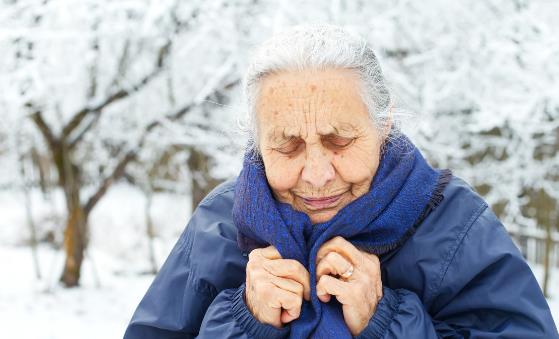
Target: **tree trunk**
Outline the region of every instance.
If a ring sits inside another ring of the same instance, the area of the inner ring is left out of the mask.
[[[211,177],[209,172],[210,168],[210,157],[201,151],[192,148],[190,154],[188,161],[188,164],[192,179],[191,183],[192,199],[192,212],[194,210],[206,195],[222,181]]]
[[[67,287],[73,287],[79,284],[82,263],[84,258],[84,253],[87,246],[87,221],[88,215],[80,201],[81,182],[80,177],[79,168],[72,163],[71,158],[71,153],[67,151],[66,145],[62,143],[58,156],[57,166],[59,173],[59,181],[64,190],[68,214],[64,236],[64,246],[66,257],[63,271],[60,280]]]
[[[86,222],[83,208],[78,204],[73,207],[68,217],[66,227],[64,234],[64,245],[66,256],[63,272],[60,281],[63,282],[66,287],[78,286],[81,272],[81,266],[83,261],[85,248],[86,248]]]

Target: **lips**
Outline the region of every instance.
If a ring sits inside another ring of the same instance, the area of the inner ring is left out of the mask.
[[[334,207],[340,199],[342,197],[343,193],[335,196],[324,197],[318,198],[306,198],[302,197],[302,199],[304,203],[308,207],[312,209],[324,209]]]

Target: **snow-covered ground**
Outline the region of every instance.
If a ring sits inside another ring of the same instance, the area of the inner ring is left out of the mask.
[[[0,284],[0,313],[2,338],[35,339],[56,339],[121,338],[132,313],[153,279],[153,275],[143,274],[149,266],[143,233],[143,212],[145,202],[141,192],[126,185],[116,185],[93,213],[91,223],[92,235],[91,246],[83,266],[81,287],[67,290],[57,283],[64,258],[62,252],[46,244],[39,247],[39,256],[42,279],[36,279],[30,248],[21,244],[26,236],[24,212],[20,207],[18,193],[0,192],[0,212],[6,216],[0,223],[0,255],[2,266]],[[159,193],[155,198],[154,205],[152,209],[154,220],[158,228],[157,254],[158,264],[162,263],[182,230],[189,213],[189,200],[183,197]],[[549,301],[556,323],[559,323],[559,273],[556,269],[551,277],[552,297]],[[34,215],[39,227],[52,217],[38,195],[33,197],[36,209]],[[543,277],[541,267],[533,267],[537,278]],[[55,209],[58,202],[56,196],[51,206]]]
[[[31,249],[24,244],[28,236],[22,193],[0,191],[0,256],[2,264],[0,284],[0,338],[19,339],[121,338],[135,308],[153,279],[153,275],[145,274],[150,268],[145,231],[145,199],[141,191],[128,185],[118,184],[110,190],[91,215],[91,244],[83,264],[80,288],[65,289],[58,283],[64,259],[64,253],[48,244],[41,244],[37,250],[42,279],[36,279]],[[190,199],[184,196],[158,193],[154,196],[151,213],[156,229],[155,253],[158,265],[162,264],[187,222],[190,211]],[[63,205],[62,196],[54,192],[49,200],[45,200],[39,192],[32,192],[33,217],[41,237],[48,230],[60,233],[60,217]]]
[[[0,256],[4,265],[0,293],[0,317],[2,321],[2,338],[40,339],[101,338],[121,338],[125,328],[138,302],[153,279],[152,275],[139,275],[115,274],[111,269],[114,260],[94,252],[96,270],[91,266],[91,261],[87,260],[84,265],[84,274],[81,288],[65,289],[56,283],[63,258],[62,254],[47,248],[40,248],[41,265],[45,272],[46,278],[38,281],[33,270],[30,252],[26,247],[0,247]],[[98,282],[94,272],[98,275]]]

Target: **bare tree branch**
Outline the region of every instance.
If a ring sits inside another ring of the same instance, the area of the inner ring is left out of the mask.
[[[138,91],[144,87],[164,70],[167,57],[171,50],[172,44],[172,40],[168,40],[159,50],[157,56],[154,69],[151,73],[147,75],[135,85],[128,89],[121,89],[110,95],[103,101],[99,104],[93,107],[86,107],[77,112],[70,121],[66,124],[62,130],[61,139],[65,139],[81,124],[85,117],[92,113],[100,114],[102,110],[111,104],[127,97],[131,94]],[[190,20],[183,22],[173,16],[175,26],[175,34],[190,28],[198,17],[198,11],[194,11],[191,16]],[[129,50],[129,41],[127,41],[122,55],[119,61],[119,72],[124,70],[124,61],[128,58]],[[86,133],[95,124],[89,124],[72,142],[72,147],[76,145]]]
[[[113,78],[113,80],[109,88],[113,88],[117,86],[119,82],[119,79],[124,78],[124,77],[127,72],[128,68],[129,54],[131,42],[130,39],[126,39],[122,51],[122,53],[117,64],[117,68],[116,73]]]
[[[85,127],[81,129],[81,130],[72,140],[68,141],[67,142],[68,146],[67,146],[69,150],[72,150],[89,130],[94,127],[97,122],[99,121],[100,115],[101,114],[95,114]]]
[[[101,102],[95,106],[90,107],[86,107],[76,113],[70,121],[66,124],[62,130],[61,138],[64,139],[68,137],[76,128],[78,128],[85,118],[90,114],[100,114],[105,108],[113,103],[125,98],[138,91],[147,85],[164,70],[165,60],[169,53],[171,45],[171,41],[169,41],[159,49],[159,51],[154,69],[137,83],[129,88],[118,90],[110,95]],[[79,138],[75,138],[73,143],[79,142]],[[82,137],[84,133],[80,133]]]
[[[162,68],[157,68],[143,78],[135,85],[127,89],[121,89],[107,97],[107,98],[97,105],[92,107],[87,107],[77,112],[74,116],[64,127],[62,131],[62,138],[68,137],[81,123],[85,117],[92,113],[100,114],[102,110],[111,104],[122,99],[139,90],[145,86],[161,72]]]
[[[55,148],[58,141],[52,132],[52,129],[48,125],[44,119],[40,110],[38,110],[31,114],[31,118],[43,136],[49,147],[51,151]]]
[[[155,120],[146,126],[142,135],[139,140],[137,145],[127,152],[124,156],[118,163],[110,175],[103,180],[93,195],[87,200],[84,209],[87,216],[97,203],[104,195],[113,183],[124,175],[127,165],[137,159],[136,158],[138,153],[143,146],[150,132],[160,125],[162,120]],[[192,102],[167,115],[164,120],[171,121],[176,121],[182,118],[194,108],[200,102]],[[222,89],[229,89],[240,81],[237,79],[224,85],[219,89],[217,88],[205,98],[206,99],[216,94]]]
[[[113,171],[108,177],[104,179],[100,186],[97,190],[88,200],[84,207],[84,212],[87,217],[93,208],[101,198],[102,198],[114,181],[118,180],[125,172],[126,166],[137,157],[137,153],[135,149],[128,152],[119,162]]]

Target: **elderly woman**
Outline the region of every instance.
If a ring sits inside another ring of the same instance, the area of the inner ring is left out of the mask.
[[[485,202],[463,181],[444,170],[433,169],[397,127],[392,112],[390,96],[374,53],[363,41],[334,26],[298,26],[266,41],[256,52],[245,80],[252,139],[239,177],[216,188],[200,205],[137,309],[126,332],[125,338],[351,338],[559,338],[547,304],[532,273],[504,228]]]

